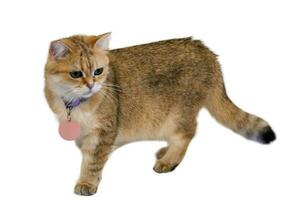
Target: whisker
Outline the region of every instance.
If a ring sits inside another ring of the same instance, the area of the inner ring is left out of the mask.
[[[122,93],[123,92],[122,89],[119,89],[108,86],[102,86],[103,88],[116,92]]]
[[[110,96],[109,96],[104,92],[100,90],[101,91],[99,91],[101,95],[105,98],[107,98],[112,104],[116,104],[115,103],[113,100],[113,98],[112,100]]]
[[[112,99],[115,103],[117,100],[114,95],[110,93],[107,91],[105,94],[111,98],[109,99]]]
[[[115,87],[121,89],[123,89],[118,85],[108,83],[102,83],[102,85],[110,86]]]

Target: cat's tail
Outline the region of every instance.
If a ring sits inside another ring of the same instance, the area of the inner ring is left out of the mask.
[[[210,113],[215,117],[218,122],[231,129],[237,133],[245,137],[245,138],[253,140],[263,144],[268,144],[276,139],[276,136],[269,124],[264,120],[254,115],[248,113],[242,110],[233,103],[229,98],[226,93],[225,88],[223,82],[211,92],[207,100],[206,106]]]

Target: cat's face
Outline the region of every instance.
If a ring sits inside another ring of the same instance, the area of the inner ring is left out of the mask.
[[[110,69],[108,68],[109,61],[105,51],[108,47],[109,34],[105,34],[100,36],[75,36],[55,41],[51,43],[50,47],[48,60],[46,66],[45,75],[49,89],[57,96],[63,98],[63,100],[69,102],[78,99],[88,98],[97,92],[101,92],[101,88],[105,85],[104,82]]]

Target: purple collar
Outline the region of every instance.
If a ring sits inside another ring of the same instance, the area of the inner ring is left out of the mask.
[[[67,102],[65,101],[64,100],[65,106],[67,109],[71,110],[75,107],[79,106],[80,104],[81,103],[85,101],[87,99],[83,98],[76,98],[78,99],[74,99],[72,100]]]

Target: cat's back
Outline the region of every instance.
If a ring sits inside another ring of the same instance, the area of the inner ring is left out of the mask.
[[[193,58],[194,62],[198,60],[209,54],[215,55],[199,40],[194,40],[190,37],[185,38],[175,39],[166,40],[144,44],[123,48],[111,50],[110,53],[110,60],[112,64],[120,65],[125,63],[126,64],[133,65],[139,70],[144,70],[143,65],[152,64],[154,65],[150,67],[155,67],[159,69],[166,64],[171,65],[171,61],[177,62],[177,60],[185,58],[187,55],[189,59]],[[135,65],[139,64],[139,66]]]
[[[167,40],[140,45],[119,49],[111,50],[109,54],[110,64],[114,71],[118,81],[123,87],[138,87],[154,89],[159,92],[168,88],[172,88],[179,87],[179,85],[186,87],[193,82],[198,85],[202,83],[209,84],[212,79],[216,69],[217,61],[216,55],[211,51],[199,40],[194,40],[190,37],[184,38]]]

